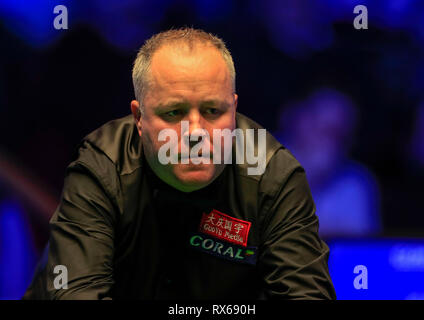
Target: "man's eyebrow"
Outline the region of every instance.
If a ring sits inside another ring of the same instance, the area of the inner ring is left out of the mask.
[[[226,101],[218,99],[209,99],[201,102],[201,106],[205,107],[212,106],[222,106],[226,108],[228,108],[230,106]]]
[[[187,101],[183,100],[170,100],[172,101],[167,101],[163,103],[159,103],[156,107],[155,105],[155,109],[166,109],[174,107],[178,107],[187,106],[189,103]]]

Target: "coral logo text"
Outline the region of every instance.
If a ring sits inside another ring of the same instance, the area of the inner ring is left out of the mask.
[[[227,243],[224,241],[221,242],[213,238],[203,234],[195,233],[191,235],[189,242],[190,246],[195,249],[215,256],[221,258],[235,262],[250,264],[256,264],[256,247],[244,247],[231,244]]]

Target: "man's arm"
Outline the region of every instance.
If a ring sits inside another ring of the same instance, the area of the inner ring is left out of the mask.
[[[48,249],[48,258],[46,263],[40,266],[39,272],[35,275],[32,283],[22,299],[107,299],[111,297],[111,290],[113,283],[114,224],[116,209],[111,200],[110,194],[105,186],[105,182],[85,163],[77,161],[68,167],[60,204],[50,221],[50,237]],[[67,270],[67,289],[56,289],[53,282],[60,274],[53,272],[57,265],[65,266]]]
[[[328,270],[327,262],[329,254],[329,247],[318,237],[318,219],[315,213],[315,207],[303,168],[299,166],[291,171],[288,177],[280,187],[265,218],[262,248],[259,261],[259,267],[262,273],[264,284],[264,294],[266,298],[301,299],[335,299],[336,296]]]

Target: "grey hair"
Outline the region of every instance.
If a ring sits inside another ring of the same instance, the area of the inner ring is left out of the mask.
[[[191,51],[197,44],[211,45],[220,51],[229,70],[233,93],[235,90],[235,78],[236,76],[234,64],[232,57],[223,40],[218,37],[199,29],[187,28],[182,28],[180,29],[173,29],[159,33],[148,39],[140,49],[134,62],[132,73],[132,77],[136,100],[139,102],[141,116],[144,113],[143,100],[147,91],[150,79],[149,73],[152,56],[158,49],[164,45],[171,44],[186,44]]]

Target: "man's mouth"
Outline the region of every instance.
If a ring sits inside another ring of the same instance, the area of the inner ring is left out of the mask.
[[[208,157],[205,155],[204,157],[202,152],[199,153],[194,155],[189,155],[191,154],[186,155],[178,154],[178,159],[181,160],[194,159],[201,158],[209,158],[212,159],[212,155],[210,152],[209,157]]]

